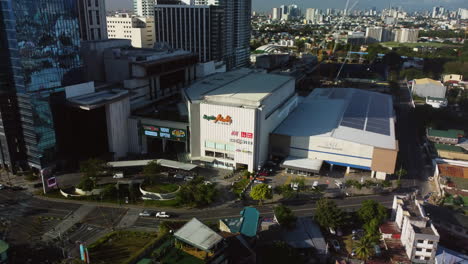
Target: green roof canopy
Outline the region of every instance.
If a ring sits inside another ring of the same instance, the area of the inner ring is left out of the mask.
[[[432,129],[428,129],[428,135],[431,136],[436,137],[453,138],[457,138],[461,136],[464,136],[464,131],[460,130],[451,129],[447,130],[440,130]]]

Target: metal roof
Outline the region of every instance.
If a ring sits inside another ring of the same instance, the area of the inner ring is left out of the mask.
[[[436,81],[428,78],[423,78],[425,79],[416,79],[413,81],[412,92],[417,95],[423,97],[428,97],[445,98],[446,92],[446,88],[440,81]]]
[[[209,102],[244,106],[259,107],[264,99],[276,90],[280,88],[286,83],[293,80],[292,78],[287,76],[274,74],[269,74],[244,68],[224,73],[218,73],[204,78],[185,89],[185,93],[191,101],[203,100]]]
[[[194,169],[198,166],[194,164],[180,162],[171,160],[161,159],[156,160],[156,162],[160,165],[164,167],[189,171]],[[132,167],[145,166],[150,162],[154,160],[132,160],[130,161],[120,161],[108,162],[107,165],[115,168],[124,167]]]
[[[240,232],[244,235],[249,236],[247,237],[252,237],[256,236],[258,228],[259,218],[260,214],[258,210],[256,208],[252,207],[245,207],[241,212],[242,225],[241,226]]]
[[[223,239],[221,235],[218,234],[207,226],[195,218],[193,218],[176,232],[174,234],[175,237],[180,240],[195,247],[205,251],[209,251],[211,249]]]
[[[395,130],[393,107],[391,96],[383,94],[351,88],[316,88],[276,129],[273,133],[298,137],[310,137],[315,136],[330,137],[362,144],[388,149],[396,149]]]
[[[430,136],[437,137],[452,138],[456,139],[460,137],[464,136],[464,131],[462,130],[448,129],[450,130],[440,130],[429,128],[428,131],[428,135]]]
[[[281,165],[282,168],[287,168],[301,170],[305,171],[318,173],[323,164],[323,160],[314,159],[302,158],[294,157],[289,155]]]

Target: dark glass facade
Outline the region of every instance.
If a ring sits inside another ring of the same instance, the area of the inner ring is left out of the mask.
[[[55,159],[55,148],[56,144],[53,119],[50,104],[50,94],[62,91],[64,86],[78,83],[82,81],[81,70],[82,66],[79,54],[80,40],[77,0],[0,0],[3,25],[0,26],[10,31],[6,38],[12,51],[5,56],[10,59],[8,64],[1,60],[2,67],[10,69],[8,75],[14,78],[11,82],[16,93],[21,122],[25,153],[29,165],[40,168],[46,166]]]

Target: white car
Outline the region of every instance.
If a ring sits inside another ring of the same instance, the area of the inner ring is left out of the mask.
[[[4,185],[0,184],[0,190],[4,189],[6,187]]]
[[[165,212],[157,212],[155,216],[157,218],[170,218],[170,215]]]
[[[124,178],[124,173],[122,172],[115,172],[113,176],[114,179],[117,179]]]
[[[147,211],[149,210],[144,210],[138,214],[140,215],[138,216],[145,217],[149,217],[155,214],[153,213],[155,212]]]
[[[318,187],[319,183],[318,181],[314,181],[312,186],[314,189]]]
[[[179,179],[184,179],[184,176],[180,174],[176,174],[175,173],[174,178]]]
[[[190,181],[194,179],[194,176],[187,176],[183,179],[186,181]]]

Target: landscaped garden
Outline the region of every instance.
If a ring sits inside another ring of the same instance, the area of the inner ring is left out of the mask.
[[[103,237],[88,247],[90,258],[93,263],[100,264],[129,263],[134,260],[149,247],[153,244],[157,242],[158,238],[157,234],[153,232],[144,232],[122,231],[115,231]]]
[[[179,185],[170,183],[157,183],[155,184],[144,184],[142,187],[142,189],[149,192],[160,193],[171,193],[177,191],[179,187]]]
[[[174,240],[169,238],[166,242],[161,245],[158,249],[153,252],[152,256],[161,261],[161,263],[170,264],[201,264],[205,262],[201,259],[196,257],[188,253],[181,249],[174,247]]]

